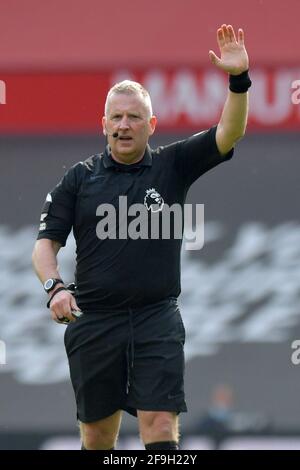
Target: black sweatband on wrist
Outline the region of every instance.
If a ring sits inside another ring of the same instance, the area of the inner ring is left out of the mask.
[[[248,73],[248,70],[245,71],[238,75],[229,75],[229,90],[235,93],[243,93],[247,92],[250,87],[252,83]]]
[[[47,303],[47,308],[50,308],[50,304],[55,295],[59,292],[63,290],[68,290],[65,286],[64,287],[60,287],[54,291],[54,292],[50,298]]]

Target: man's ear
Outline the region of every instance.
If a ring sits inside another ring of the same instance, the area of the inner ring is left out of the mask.
[[[152,135],[154,132],[156,127],[157,121],[157,120],[156,116],[152,116],[150,119],[149,124],[150,130],[149,135]]]
[[[107,135],[106,126],[106,119],[104,115],[102,118],[102,130],[105,137]]]

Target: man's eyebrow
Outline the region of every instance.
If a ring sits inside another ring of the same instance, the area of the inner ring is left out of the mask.
[[[125,113],[130,114],[140,115],[141,113],[142,112],[132,110],[131,112],[130,110],[128,111],[114,110],[116,111],[111,112],[111,114],[121,114],[125,112]]]
[[[113,109],[109,109],[107,115],[109,117],[113,117],[117,115],[122,115],[126,114],[129,116],[135,116],[141,118],[143,118],[145,113],[144,112],[143,110],[135,109],[123,109],[115,108]]]

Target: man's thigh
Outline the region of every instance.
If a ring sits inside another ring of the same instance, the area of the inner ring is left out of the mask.
[[[112,415],[118,410],[122,409],[127,393],[127,368],[128,320],[119,315],[102,317],[92,314],[85,314],[78,320],[67,327],[65,338],[65,345],[68,357],[71,379],[76,399],[77,409],[77,418],[84,423],[96,422]]]
[[[121,423],[122,416],[122,412],[123,411],[119,410],[112,415],[103,419],[93,422],[87,423],[79,422],[80,428],[81,439],[85,449],[91,449],[98,450],[111,449],[115,447]]]
[[[128,406],[142,411],[162,411],[179,413],[186,411],[184,392],[184,347],[185,335],[184,328],[179,310],[176,301],[168,301],[143,310],[134,319],[134,343],[133,362],[130,375],[130,384],[128,397],[126,402]]]
[[[102,419],[94,422],[86,423],[79,421],[80,432],[82,437],[89,433],[96,433],[108,435],[107,434],[117,437],[119,431],[122,418],[122,412],[123,411],[119,410],[112,415]]]

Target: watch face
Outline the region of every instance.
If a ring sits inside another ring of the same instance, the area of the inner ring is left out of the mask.
[[[51,289],[53,287],[54,281],[53,279],[48,279],[44,284],[44,289],[47,291]]]

